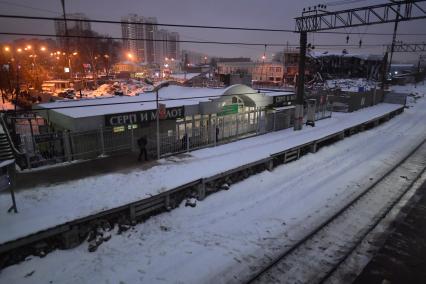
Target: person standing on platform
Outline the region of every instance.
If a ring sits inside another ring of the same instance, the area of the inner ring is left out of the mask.
[[[138,158],[138,161],[141,161],[142,159],[143,154],[146,162],[148,159],[147,154],[147,150],[146,148],[147,144],[147,140],[145,136],[140,137],[137,141],[140,151]]]

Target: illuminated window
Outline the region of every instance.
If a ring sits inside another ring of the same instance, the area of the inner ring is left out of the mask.
[[[118,127],[113,127],[113,132],[116,133],[125,131],[125,127],[123,126],[116,126]]]

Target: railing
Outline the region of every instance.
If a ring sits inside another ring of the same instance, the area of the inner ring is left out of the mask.
[[[17,163],[21,168],[25,168],[30,166],[26,158],[27,156],[22,152],[18,150],[15,146],[11,137],[6,123],[4,120],[4,115],[2,112],[0,115],[0,123],[3,130],[6,135],[8,142],[12,149],[15,156],[15,160]]]
[[[21,134],[22,147],[27,155],[28,167],[32,168],[76,160],[85,160],[125,152],[138,152],[137,140],[143,136],[147,136],[147,147],[148,155],[152,158],[156,158],[156,140],[155,129],[149,128],[127,128],[123,131],[115,133],[114,128],[102,128],[93,131],[73,132],[67,131],[33,135],[29,134]],[[294,123],[294,114],[292,109],[280,112],[268,113],[264,111],[254,111],[212,118],[210,122],[206,120],[198,124],[190,122],[186,132],[178,129],[180,125],[176,124],[175,130],[170,130],[166,133],[160,133],[160,153],[162,157],[193,150],[222,144],[252,136],[259,135],[292,127]],[[322,119],[331,116],[331,112],[325,107],[319,109],[315,116],[316,120]]]

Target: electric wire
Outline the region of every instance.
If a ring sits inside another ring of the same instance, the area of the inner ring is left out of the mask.
[[[180,24],[162,23],[155,23],[127,21],[102,20],[98,19],[76,19],[68,18],[67,21],[87,22],[92,23],[117,24],[145,25],[152,26],[163,26],[170,27],[187,28],[210,29],[228,30],[247,31],[269,32],[273,32],[292,33],[297,34],[298,32],[292,29],[264,28],[237,27],[227,26],[219,26],[197,25]],[[0,18],[10,18],[17,19],[36,20],[59,21],[64,21],[64,18],[55,17],[33,16],[20,15],[4,14],[0,14]],[[384,33],[374,32],[366,33],[354,32],[349,33],[349,34],[359,34],[379,36],[388,36],[393,34],[391,33]],[[347,35],[348,33],[336,31],[322,31],[320,32],[315,32],[318,34],[342,34]],[[402,33],[399,35],[410,36],[421,36],[426,35],[426,33]]]
[[[142,38],[137,39],[126,37],[95,36],[79,35],[58,35],[54,34],[32,33],[4,32],[0,31],[0,35],[9,35],[24,36],[47,37],[74,38],[97,39],[108,39],[119,40],[142,41],[164,42],[168,42],[169,40]],[[176,42],[183,43],[206,44],[231,45],[256,46],[276,46],[283,47],[287,46],[292,47],[299,47],[299,44],[275,43],[260,43],[238,42],[210,41],[183,40],[182,40],[176,40]],[[319,44],[315,46],[324,47],[358,47],[358,45],[331,44]],[[385,44],[367,44],[362,47],[380,47]]]

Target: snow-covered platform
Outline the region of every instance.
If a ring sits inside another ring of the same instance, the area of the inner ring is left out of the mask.
[[[379,119],[388,119],[390,115],[403,110],[403,106],[392,104],[381,104],[352,113],[334,113],[332,118],[318,121],[315,128],[306,127],[301,131],[294,131],[290,129],[255,137],[216,147],[191,152],[189,156],[178,156],[160,160],[158,165],[146,170],[137,169],[124,173],[115,173],[91,177],[48,186],[37,186],[30,190],[24,190],[17,193],[16,197],[19,207],[19,214],[0,213],[0,244],[13,243],[18,240],[51,228],[58,228],[58,232],[76,220],[81,220],[95,214],[121,207],[172,191],[187,184],[196,183],[200,180],[209,178],[245,165],[270,158],[278,153],[330,137],[340,135],[345,131],[354,127],[359,127]],[[10,202],[10,197],[6,194],[0,194],[0,208],[7,208]]]

